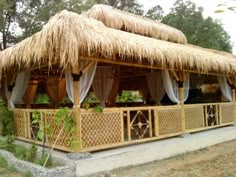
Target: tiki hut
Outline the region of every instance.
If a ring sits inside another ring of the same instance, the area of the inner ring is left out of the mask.
[[[14,113],[17,138],[27,141],[31,141],[37,132],[32,122],[32,115],[35,110],[40,112],[41,119],[53,125],[55,135],[62,135],[58,138],[48,135],[47,140],[48,145],[57,138],[56,148],[69,151],[67,138],[72,136],[65,133],[60,133],[60,127],[54,123],[55,117],[61,102],[66,95],[71,100],[70,111],[74,116],[76,124],[76,136],[81,143],[76,151],[90,151],[155,140],[178,135],[188,132],[194,132],[211,128],[233,124],[235,120],[234,108],[235,104],[235,83],[236,63],[235,56],[226,53],[194,46],[186,44],[186,38],[182,32],[169,26],[121,11],[105,5],[97,5],[82,15],[64,10],[51,18],[41,31],[0,53],[1,95],[8,95],[8,104]],[[210,103],[205,103],[200,99],[198,104],[185,104],[193,96],[189,90],[194,88],[198,88],[210,81],[214,81],[213,84],[218,83],[223,97],[225,98],[224,102],[220,99]],[[119,106],[114,101],[119,90],[131,90],[142,91],[143,98],[141,104],[137,105],[127,104]],[[82,106],[89,92],[93,92],[98,98],[103,109],[101,114],[91,109],[87,110]],[[40,107],[33,104],[35,93],[44,91],[47,93],[53,104]],[[148,93],[156,103],[151,105],[146,102]],[[170,99],[166,102],[162,100],[164,95]],[[111,99],[114,103],[106,107]]]

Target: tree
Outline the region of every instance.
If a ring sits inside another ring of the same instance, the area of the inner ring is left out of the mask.
[[[18,11],[21,15],[17,15],[17,21],[19,25],[23,32],[22,36],[18,39],[19,41],[34,34],[34,33],[38,32],[47,21],[58,12],[64,9],[66,9],[70,11],[73,11],[80,14],[81,12],[86,10],[90,8],[96,2],[93,0],[43,0],[28,0],[26,1],[22,0],[21,2],[21,6]]]
[[[155,6],[149,9],[145,15],[145,17],[149,18],[153,20],[162,20],[164,12],[161,6],[160,5],[156,5],[158,6]]]
[[[205,19],[202,14],[204,9],[201,7],[197,7],[196,4],[190,1],[177,0],[172,9],[170,13],[163,18],[162,22],[166,24],[174,27],[182,31],[187,36],[188,43],[196,45],[203,47],[221,50],[228,52],[232,52],[232,45],[230,41],[230,37],[226,31],[224,30],[223,26],[220,22],[209,17]]]
[[[0,3],[0,31],[2,38],[2,39],[0,42],[0,50],[6,49],[8,44],[11,43],[13,43],[15,38],[14,34],[10,29],[10,28],[14,22],[16,14],[16,12],[17,0],[1,0]]]
[[[125,10],[125,11],[133,13],[139,15],[143,15],[144,11],[143,9],[143,5],[140,4],[136,1],[138,0],[99,0],[95,1],[98,3],[105,4],[112,6],[121,10]]]

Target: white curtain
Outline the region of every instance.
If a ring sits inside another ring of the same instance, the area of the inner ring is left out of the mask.
[[[30,71],[24,71],[26,72],[21,72],[17,74],[15,84],[12,91],[10,100],[10,104],[11,108],[15,108],[15,105],[13,104],[19,103],[23,103],[23,100],[22,99],[24,94],[26,90],[30,79],[30,75],[31,75]]]
[[[148,73],[147,76],[147,80],[149,91],[153,100],[155,100],[156,104],[158,104],[159,105],[161,100],[163,97],[165,93],[165,89],[164,89],[162,76],[161,71],[156,71],[154,72]]]
[[[218,76],[217,78],[219,83],[222,95],[224,96],[226,100],[231,101],[232,101],[232,97],[231,88],[228,84],[225,76]]]
[[[171,101],[178,104],[180,103],[178,89],[178,84],[175,80],[170,77],[169,72],[168,70],[164,70],[162,71],[163,81],[164,87],[167,94]],[[186,73],[186,77],[183,84],[184,92],[184,101],[186,101],[188,97],[189,93],[190,74],[188,73]]]
[[[92,85],[96,96],[98,97],[101,103],[101,106],[105,107],[105,103],[109,96],[110,95],[114,80],[112,76],[112,66],[98,66],[96,70],[96,71]]]
[[[80,79],[80,87],[79,85],[80,91],[80,104],[82,103],[86,96],[91,86],[94,76],[97,65],[97,62],[94,62],[87,71],[83,74],[82,75]],[[73,79],[72,74],[70,70],[66,69],[65,72],[66,84],[66,88],[69,99],[73,102],[74,102],[74,96],[73,83]],[[80,68],[82,68],[88,64],[87,60],[82,62],[80,62]]]

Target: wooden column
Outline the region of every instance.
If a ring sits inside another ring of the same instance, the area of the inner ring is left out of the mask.
[[[236,123],[236,109],[235,111],[236,107],[236,99],[235,90],[235,86],[233,86],[232,91],[232,95],[233,109],[233,114],[235,125]]]
[[[184,73],[181,72],[179,77],[180,79],[180,81],[178,81],[178,90],[180,103],[179,103],[181,107],[181,121],[183,135],[185,132],[185,121],[184,106],[184,90],[183,85],[184,77]]]
[[[82,74],[81,75],[80,71],[73,70],[73,75],[72,73],[73,79],[73,86],[74,102],[74,113],[76,128],[76,137],[77,137],[76,141],[79,141],[79,147],[76,147],[76,152],[79,152],[81,148],[81,128],[80,124],[81,126],[80,111],[80,78]]]
[[[234,104],[236,100],[234,99],[236,99],[235,96],[235,88],[233,88],[232,91],[232,101]]]

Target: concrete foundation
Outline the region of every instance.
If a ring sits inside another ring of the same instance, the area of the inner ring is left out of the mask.
[[[95,174],[99,172],[104,172],[112,170],[118,168],[142,164],[171,157],[176,155],[201,149],[230,140],[236,139],[236,127],[234,126],[225,127],[196,133],[194,133],[189,135],[184,137],[185,138],[178,137],[142,144],[136,145],[104,151],[100,152],[92,153],[92,157],[88,159],[80,160],[76,161],[76,165],[77,167],[76,172],[77,176],[82,176]]]

